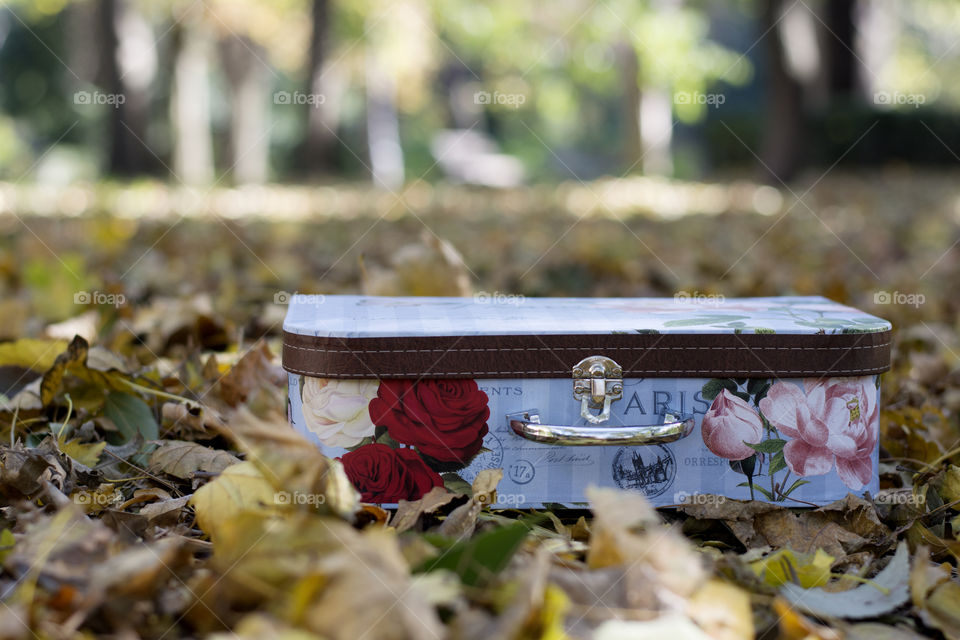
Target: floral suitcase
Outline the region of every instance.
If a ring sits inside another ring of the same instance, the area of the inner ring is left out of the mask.
[[[283,365],[289,374],[289,420],[341,464],[365,501],[390,505],[418,498],[437,485],[463,489],[482,469],[503,468],[504,475],[497,493],[498,506],[581,505],[588,485],[612,486],[642,492],[657,506],[718,499],[712,496],[761,499],[800,506],[825,504],[851,493],[878,491],[879,375],[889,368],[891,325],[886,321],[820,297],[628,299],[572,298],[426,298],[293,295],[284,325]]]

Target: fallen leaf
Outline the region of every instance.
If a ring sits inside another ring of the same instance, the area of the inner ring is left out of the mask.
[[[229,429],[224,433],[233,439],[264,478],[278,491],[287,494],[292,505],[332,512],[349,520],[359,508],[359,494],[349,481],[341,463],[324,456],[315,445],[292,428],[289,423],[280,417],[260,418],[244,407],[237,410],[231,417]]]
[[[76,335],[63,352],[58,355],[49,369],[44,373],[41,386],[41,400],[44,406],[49,405],[62,386],[64,375],[68,372],[96,386],[122,392],[130,389],[129,383],[130,378],[121,360],[103,348],[90,348],[86,340]]]
[[[749,593],[743,589],[727,582],[712,578],[701,587],[691,596],[687,612],[690,617],[715,640],[752,640],[754,636],[753,614],[751,609]]]
[[[588,487],[586,491],[594,516],[590,546],[586,560],[591,569],[619,566],[626,567],[626,589],[631,599],[630,606],[649,609],[656,609],[672,596],[687,597],[700,587],[705,577],[705,571],[700,554],[696,553],[676,528],[666,526],[650,503],[642,494],[608,488]]]
[[[220,395],[229,406],[236,407],[247,401],[249,396],[256,391],[266,387],[281,385],[285,382],[286,376],[282,369],[273,364],[273,356],[265,343],[259,343],[249,349],[221,380],[218,385]]]
[[[923,640],[924,636],[905,628],[878,623],[859,623],[845,628],[845,630],[847,640]]]
[[[960,636],[960,585],[953,579],[951,569],[947,566],[933,564],[930,560],[930,550],[922,545],[917,551],[910,577],[910,591],[915,608],[926,625],[941,630],[949,640],[954,640]]]
[[[399,532],[406,531],[415,525],[423,514],[433,513],[438,509],[457,497],[457,494],[448,491],[442,487],[434,487],[419,500],[412,501],[400,500],[397,509],[390,522],[390,526],[394,527]]]
[[[15,538],[12,532],[9,529],[5,528],[0,531],[0,565],[13,549],[15,542]]]
[[[829,582],[831,576],[830,572],[834,558],[819,548],[813,554],[799,554],[790,549],[782,549],[761,559],[752,562],[750,566],[759,577],[763,578],[767,584],[777,587],[788,584],[795,584],[805,589],[821,586]]]
[[[944,475],[941,491],[943,497],[946,502],[952,502],[960,500],[960,467],[953,465],[949,465]]]
[[[125,441],[133,440],[138,435],[147,441],[158,439],[158,426],[151,408],[137,396],[121,391],[113,391],[108,394],[104,408],[104,413],[112,422],[123,436]]]
[[[67,342],[62,340],[19,339],[11,342],[0,342],[0,397],[12,398],[22,391],[28,384],[40,378],[45,371],[52,367],[56,357],[67,347]],[[16,405],[10,404],[10,411]]]
[[[504,568],[529,532],[530,528],[525,522],[521,521],[481,533],[471,539],[462,539],[447,548],[438,556],[428,561],[417,570],[424,572],[428,572],[440,569],[450,570],[458,574],[465,585],[478,586],[487,583]]]
[[[182,479],[189,479],[196,471],[203,471],[216,474],[221,472],[228,467],[241,462],[238,458],[225,451],[210,448],[192,442],[173,440],[166,440],[160,442],[150,459],[151,467]]]
[[[601,624],[595,631],[593,636],[594,640],[635,640],[639,638],[646,640],[711,640],[711,636],[704,631],[688,618],[679,614],[669,614],[650,621],[637,621],[609,620]]]
[[[268,638],[274,640],[325,640],[321,636],[304,630],[263,613],[252,613],[243,617],[231,631],[211,634],[208,640],[264,640]]]
[[[875,617],[892,612],[907,602],[910,597],[910,571],[909,552],[906,543],[900,543],[894,556],[885,568],[874,577],[868,583],[851,590],[840,592],[830,592],[820,588],[805,589],[798,585],[787,583],[781,587],[781,595],[796,608],[818,616],[851,619],[863,619]]]
[[[58,441],[58,446],[61,452],[67,455],[71,458],[87,467],[94,468],[98,463],[101,455],[107,443],[104,441],[88,443],[82,443],[77,439],[73,439],[68,441]]]
[[[230,526],[232,521],[240,514],[247,511],[260,512],[276,504],[277,489],[263,477],[259,469],[251,462],[245,461],[226,468],[218,477],[198,489],[189,502],[195,507],[198,523],[215,541],[222,530]]]
[[[471,488],[472,494],[469,501],[453,510],[439,527],[439,534],[453,538],[462,538],[469,537],[475,529],[478,516],[484,507],[493,503],[496,498],[496,488],[503,476],[503,469],[487,469],[479,472],[474,480]]]
[[[927,625],[939,629],[950,640],[955,640],[960,637],[960,584],[951,580],[939,584],[926,599],[921,613],[921,617]]]
[[[773,610],[777,618],[780,635],[780,640],[842,640],[842,635],[830,628],[816,624],[795,610],[788,601],[781,597],[776,597],[773,604]]]
[[[153,502],[144,506],[140,510],[139,515],[146,516],[150,525],[169,526],[175,524],[179,519],[181,513],[190,501],[191,495],[187,495],[178,498],[174,498]]]

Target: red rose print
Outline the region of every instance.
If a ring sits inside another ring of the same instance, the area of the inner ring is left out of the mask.
[[[381,380],[377,397],[371,400],[369,407],[370,417],[375,425],[386,427],[391,438],[397,442],[415,447],[419,452],[437,461],[463,464],[478,453],[482,446],[483,437],[488,433],[487,421],[489,417],[488,398],[474,380],[464,379],[445,380]]]
[[[442,478],[434,471],[411,449],[394,449],[384,444],[370,443],[345,454],[340,458],[348,478],[361,494],[363,502],[380,502],[391,503],[401,500],[417,500],[435,486],[443,486]]]

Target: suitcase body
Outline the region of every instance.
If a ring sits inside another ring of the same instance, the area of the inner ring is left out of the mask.
[[[483,469],[504,469],[496,500],[499,507],[582,506],[587,485],[609,486],[638,491],[660,506],[731,498],[768,500],[795,506],[826,504],[847,494],[878,491],[879,374],[889,367],[890,323],[822,298],[682,299],[536,299],[386,298],[351,296],[293,296],[284,327],[284,366],[289,374],[288,416],[295,428],[340,462],[365,500],[388,505],[418,498],[435,485],[460,490]]]

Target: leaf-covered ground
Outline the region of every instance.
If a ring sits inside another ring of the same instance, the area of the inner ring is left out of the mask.
[[[0,184],[7,213],[0,217],[0,590],[0,637],[55,638],[108,634],[115,637],[544,638],[906,638],[920,636],[960,638],[960,342],[955,285],[960,279],[960,183],[956,176],[895,172],[810,178],[780,191],[742,181],[709,185],[638,179],[494,192],[416,184],[397,196],[352,186],[182,193],[154,185],[78,187],[58,191]],[[854,497],[814,510],[710,498],[659,514],[633,493],[593,489],[590,512],[489,511],[499,474],[481,473],[468,495],[438,489],[392,513],[358,502],[341,469],[286,427],[284,377],[276,355],[287,292],[542,295],[823,294],[893,320],[896,330],[893,369],[883,379],[881,494]]]

